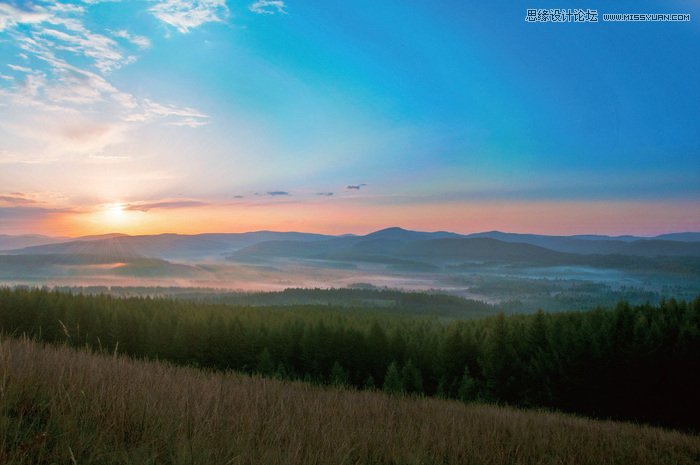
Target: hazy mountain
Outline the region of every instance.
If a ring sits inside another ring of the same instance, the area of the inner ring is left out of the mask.
[[[630,255],[649,256],[685,256],[700,257],[700,242],[686,242],[655,239],[644,239],[628,243],[626,248],[624,248],[618,253]]]
[[[227,258],[237,260],[256,260],[262,258],[283,258],[287,257],[304,258],[323,258],[325,254],[338,248],[344,240],[340,238],[336,240],[327,240],[308,242],[285,240],[267,241],[254,244],[243,248],[229,255]],[[355,238],[346,238],[351,242]]]
[[[591,254],[602,255],[609,254],[647,256],[700,256],[700,242],[669,240],[664,240],[656,238],[641,238],[630,236],[609,237],[605,236],[553,236],[526,234],[505,233],[497,231],[480,233],[465,236],[471,238],[490,238],[505,242],[528,244],[535,245],[555,251],[578,254]],[[690,238],[699,233],[681,233],[680,237]],[[667,238],[674,235],[665,235],[661,237]]]
[[[75,240],[66,242],[28,247],[7,252],[10,254],[26,256],[33,255],[50,255],[63,256],[67,255],[86,256],[96,256],[130,258],[146,256],[145,252],[135,246],[134,242],[130,236],[120,236],[103,239],[91,240]],[[150,237],[149,241],[156,241],[155,237]]]
[[[451,238],[412,242],[402,247],[399,251],[399,255],[405,257],[409,256],[433,260],[495,262],[522,263],[562,262],[570,258],[568,254],[551,250],[530,244],[507,242],[485,237],[473,237],[469,238]]]
[[[300,243],[292,241],[276,241],[259,243],[242,249],[230,255],[231,260],[251,261],[278,258],[318,259],[381,263],[397,265],[410,265],[418,267],[432,263],[473,261],[502,262],[564,262],[569,255],[528,244],[510,243],[487,238],[451,238],[416,240],[386,239],[371,235],[360,238],[353,238],[349,240],[335,239],[310,243]]]
[[[630,235],[612,236],[603,235],[587,234],[583,234],[581,235],[574,235],[569,237],[580,239],[589,240],[618,241],[629,242],[638,240],[646,238],[644,237],[634,236]]]
[[[119,237],[128,237],[128,234],[118,233],[109,233],[107,234],[95,235],[91,235],[81,236],[71,240],[74,241],[88,241],[105,239],[109,239]]]
[[[221,258],[223,255],[255,243],[283,238],[289,239],[300,243],[331,237],[322,235],[291,232],[277,232],[261,231],[257,232],[234,234],[208,234],[190,235],[168,234],[133,236],[114,234],[95,238],[85,237],[66,242],[35,246],[13,250],[6,253],[27,255],[38,254],[92,254],[112,256],[135,257],[155,257],[163,259],[186,260],[198,260],[212,258]]]
[[[196,277],[203,274],[203,270],[195,266],[173,263],[156,258],[138,257],[112,256],[100,254],[37,254],[33,255],[0,255],[0,278],[12,280],[19,279],[30,279],[95,277],[101,275],[117,277]]]
[[[341,260],[377,262],[379,257],[387,258],[395,254],[408,243],[450,237],[460,238],[460,235],[446,232],[421,232],[411,231],[400,228],[388,228],[362,236],[341,236],[326,238],[304,243],[288,240],[260,242],[241,249],[231,254],[229,258],[235,260],[253,260],[263,258],[307,258],[331,260]],[[394,257],[390,262],[404,262],[404,260]]]
[[[407,241],[426,240],[431,239],[452,238],[465,237],[455,233],[442,231],[434,232],[423,232],[407,230],[399,227],[391,227],[368,234],[362,237],[366,239],[379,239],[386,240]]]
[[[373,263],[386,265],[388,269],[416,272],[438,270],[444,267],[473,267],[479,264],[548,267],[587,267],[636,271],[658,271],[696,275],[700,270],[700,243],[695,243],[650,239],[638,239],[631,241],[595,239],[591,240],[570,237],[511,234],[496,232],[467,236],[445,233],[419,233],[396,228],[392,228],[362,236],[333,238],[304,243],[296,241],[275,241],[261,242],[241,249],[229,255],[228,260],[250,263],[258,263],[281,259],[291,262],[295,260],[322,260],[341,263]],[[499,239],[492,238],[487,235],[496,235]]]
[[[700,232],[684,232],[680,233],[672,233],[660,235],[655,238],[656,239],[670,240],[674,241],[689,242],[700,242]]]
[[[594,239],[585,239],[567,236],[550,236],[530,234],[525,234],[507,233],[496,231],[478,233],[465,236],[469,238],[484,238],[495,239],[503,242],[529,244],[561,252],[589,254],[597,254],[616,253],[620,247],[624,246],[626,242],[620,241],[615,241],[608,238],[598,237]]]
[[[39,236],[9,236],[0,236],[8,244],[34,244],[4,252],[17,255],[95,255],[126,258],[150,257],[165,260],[195,261],[228,259],[235,261],[253,262],[275,258],[331,260],[336,261],[381,263],[417,269],[426,269],[437,263],[463,261],[540,264],[586,262],[574,257],[580,255],[657,257],[700,257],[700,242],[689,241],[699,233],[681,233],[674,235],[664,235],[662,239],[592,236],[552,236],[504,233],[496,231],[467,235],[444,232],[417,232],[394,227],[381,230],[362,236],[331,236],[305,233],[260,231],[247,233],[182,235],[172,234],[132,236],[117,234],[83,237],[67,241],[63,238],[46,238]],[[671,237],[685,240],[667,240]]]
[[[10,250],[33,246],[49,244],[68,241],[72,239],[64,237],[52,237],[40,235],[0,235],[0,250]]]

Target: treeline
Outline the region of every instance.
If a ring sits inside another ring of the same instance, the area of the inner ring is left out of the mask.
[[[222,289],[211,289],[191,287],[124,287],[118,286],[56,287],[55,290],[77,294],[108,294],[121,297],[162,297],[204,303],[211,303],[241,306],[253,306],[328,305],[343,307],[363,307],[393,310],[414,315],[464,319],[493,315],[499,307],[479,301],[441,293],[421,291],[405,291],[358,284],[354,288],[288,288],[281,291],[233,291]]]
[[[610,310],[492,317],[446,324],[437,319],[379,315],[371,311],[323,306],[239,307],[161,299],[74,295],[43,290],[1,289],[0,294],[0,331],[13,334],[26,334],[48,342],[64,342],[78,346],[189,365],[325,383],[398,392],[559,409],[599,417],[624,419],[698,430],[700,422],[700,297],[689,303],[666,300],[657,305],[630,306],[622,303]]]

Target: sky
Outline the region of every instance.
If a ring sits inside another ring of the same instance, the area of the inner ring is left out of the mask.
[[[364,233],[390,226],[466,233],[490,230],[552,234],[588,233],[652,235],[677,231],[700,231],[700,6],[692,0],[598,1],[446,1],[152,0],[0,1],[0,234],[39,234],[69,236],[115,232],[134,234],[291,230],[328,233]],[[691,22],[527,23],[527,8],[588,8],[603,13],[690,13]]]

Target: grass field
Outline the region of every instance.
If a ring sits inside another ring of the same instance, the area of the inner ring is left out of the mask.
[[[28,464],[306,464],[691,464],[700,462],[700,437],[634,424],[592,420],[556,413],[531,411],[426,398],[391,396],[376,392],[335,389],[234,374],[225,374],[78,351],[64,347],[44,346],[27,340],[5,339],[0,342],[0,463],[9,465]]]

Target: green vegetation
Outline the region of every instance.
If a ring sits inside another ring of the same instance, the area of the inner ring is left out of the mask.
[[[388,395],[378,392],[319,387],[306,383],[283,381],[174,366],[161,362],[148,362],[72,350],[66,347],[45,347],[34,342],[3,339],[0,343],[0,463],[7,465],[68,464],[93,465],[211,465],[240,464],[244,465],[439,464],[451,465],[562,464],[579,465],[626,464],[692,465],[700,459],[700,437],[633,424],[591,420],[555,413],[529,411],[436,399]]]
[[[382,387],[391,393],[405,393],[557,409],[598,417],[622,419],[699,430],[700,350],[700,297],[689,303],[667,300],[656,306],[619,304],[615,309],[491,318],[445,323],[436,318],[403,317],[349,308],[322,306],[240,307],[159,299],[76,295],[40,290],[4,290],[0,290],[0,329],[6,333],[23,334],[48,342],[65,342],[71,345],[188,365],[362,388],[369,386]]]
[[[276,292],[230,291],[219,289],[173,287],[129,287],[111,286],[73,287],[63,286],[55,289],[64,292],[95,295],[104,294],[122,297],[161,297],[203,303],[227,304],[238,306],[298,306],[319,305],[339,307],[366,308],[376,311],[386,310],[386,313],[396,313],[457,319],[468,319],[495,315],[499,307],[482,302],[437,292],[409,292],[384,288],[379,288],[369,285],[356,284],[352,287],[323,289],[317,288],[290,288]]]

